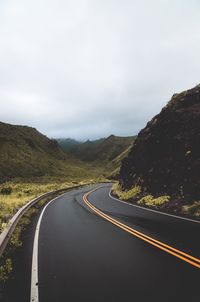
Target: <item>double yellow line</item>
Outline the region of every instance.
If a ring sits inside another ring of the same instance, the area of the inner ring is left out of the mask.
[[[94,212],[104,219],[115,225],[120,228],[129,233],[154,246],[186,262],[193,266],[194,266],[200,269],[200,259],[194,257],[175,248],[162,242],[144,234],[126,225],[106,214],[98,209],[90,203],[87,196],[97,189],[91,191],[86,193],[83,197],[83,199],[86,205]]]

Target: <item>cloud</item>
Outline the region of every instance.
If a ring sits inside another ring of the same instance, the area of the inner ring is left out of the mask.
[[[51,137],[72,137],[84,139],[102,137],[110,134],[127,135],[136,134],[166,103],[173,93],[186,89],[198,84],[200,64],[199,58],[200,48],[200,37],[199,33],[200,21],[199,1],[176,0],[172,1],[162,0],[129,0],[67,0],[63,1],[41,0],[29,1],[21,0],[17,1],[9,0],[0,2],[0,37],[1,41],[0,56],[0,120],[11,123],[32,125]]]

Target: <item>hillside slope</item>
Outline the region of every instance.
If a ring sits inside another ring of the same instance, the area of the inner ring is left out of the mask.
[[[24,126],[16,126],[3,123],[0,123],[0,177],[1,181],[15,177],[23,177],[38,176],[58,173],[61,168],[61,162],[67,158],[67,155],[61,150],[56,141],[50,139],[40,133],[35,129],[30,127]]]
[[[72,155],[75,150],[76,150],[78,145],[82,143],[78,141],[70,138],[59,138],[57,139],[56,140],[63,151],[72,153]]]
[[[63,151],[55,140],[50,139],[33,128],[25,126],[17,126],[4,123],[0,123],[0,182],[2,182],[17,177],[27,178],[45,176],[65,176],[73,178],[74,177],[85,177],[88,175],[92,176],[95,172],[92,168],[81,162],[68,153]]]
[[[58,140],[58,142],[63,149],[66,150],[80,159],[87,162],[93,162],[110,163],[123,152],[133,143],[134,139],[134,137],[122,137],[111,135],[107,138],[103,138],[98,140],[92,141],[89,140],[83,143],[75,144],[74,144],[72,149],[70,145],[67,149],[64,144],[65,143]]]
[[[166,107],[162,109],[161,113],[155,116],[139,134],[135,142],[133,147],[128,155],[122,162],[120,173],[120,182],[123,190],[129,189],[133,186],[137,185],[141,186],[142,190],[154,195],[168,195],[172,196],[174,200],[179,200],[189,202],[200,199],[200,115],[200,85],[191,89],[174,95]]]

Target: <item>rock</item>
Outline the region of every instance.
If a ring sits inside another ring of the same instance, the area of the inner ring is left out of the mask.
[[[141,185],[147,188],[147,191],[151,194],[169,195],[179,197],[183,196],[188,199],[200,199],[200,92],[199,85],[191,89],[174,95],[167,105],[163,108],[161,112],[151,120],[143,130],[141,130],[128,156],[123,160],[120,172],[120,182],[123,189],[128,189],[135,185]]]

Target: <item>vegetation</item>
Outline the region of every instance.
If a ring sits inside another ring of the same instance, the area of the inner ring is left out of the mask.
[[[58,138],[57,141],[60,146],[62,149],[63,150],[68,153],[69,152],[73,154],[77,148],[79,144],[83,143],[82,142],[69,138],[64,139],[66,138],[61,139],[63,138]]]
[[[133,144],[134,138],[135,137],[122,137],[111,135],[109,137],[93,141],[88,140],[88,141],[81,143],[74,142],[73,147],[73,149],[71,145],[73,142],[69,143],[69,139],[65,140],[60,140],[59,138],[58,142],[62,148],[64,150],[71,153],[72,155],[77,157],[82,160],[88,162],[103,162],[110,163],[123,152],[129,147]]]
[[[0,267],[0,281],[4,281],[5,282],[8,278],[9,275],[13,268],[12,265],[12,260],[9,258],[5,260],[4,265],[3,263]]]
[[[122,160],[126,157],[127,157],[127,156],[130,151],[134,142],[129,146],[121,153],[112,160],[111,164],[113,168],[112,172],[110,173],[110,177],[113,179],[119,179],[119,174]]]
[[[69,152],[64,152],[55,140],[51,140],[33,128],[25,126],[16,126],[3,123],[0,123],[0,233],[6,226],[8,221],[23,204],[37,196],[49,191],[97,181],[105,180],[110,171],[103,166],[97,165],[81,161],[77,158],[73,157]],[[80,145],[77,141],[68,140],[66,143],[73,145],[75,144]],[[14,240],[19,241],[16,235]],[[101,143],[100,139],[97,143]]]
[[[141,192],[141,187],[139,186],[135,186],[131,188],[132,189],[126,191],[122,191],[121,187],[119,183],[115,183],[112,188],[112,192],[120,199],[125,200],[125,201],[133,199],[139,196]]]
[[[43,199],[36,204],[27,211],[19,221],[9,241],[8,247],[1,258],[0,273],[0,282],[4,282],[9,278],[9,274],[11,273],[13,269],[13,265],[12,256],[16,248],[22,246],[21,236],[23,231],[27,228],[26,227],[30,222],[33,215],[38,212],[39,208],[52,198],[52,195],[50,198],[50,196]],[[6,227],[6,223],[4,223],[5,225]]]
[[[169,202],[170,198],[171,197],[166,195],[157,197],[156,198],[151,195],[146,195],[137,202],[140,205],[155,206],[159,206]]]
[[[182,213],[184,214],[196,216],[196,217],[200,217],[200,201],[197,201],[195,202],[191,205],[186,205],[182,206]]]
[[[126,157],[132,146],[136,137],[122,137],[111,135],[111,136],[94,141],[78,142],[74,140],[70,139],[59,139],[57,140],[62,149],[67,153],[69,153],[73,156],[85,163],[91,164],[95,167],[103,170],[106,175],[113,179],[118,179],[119,175],[119,172],[121,164],[121,160]]]
[[[71,182],[60,179],[44,179],[40,178],[37,182],[25,182],[17,181],[9,182],[5,183],[0,186],[0,192],[6,192],[5,194],[0,193],[0,233],[7,225],[8,221],[20,207],[29,201],[37,196],[49,191],[65,188],[88,184],[92,184],[98,182],[106,181],[106,179],[99,178],[81,181],[76,180]],[[21,237],[22,233],[30,222],[33,215],[37,213],[41,206],[45,204],[54,197],[58,195],[56,192],[55,194],[44,198],[37,203],[26,212],[20,220],[17,225],[14,232],[11,237],[8,247],[1,258],[0,265],[0,282],[4,282],[8,279],[9,275],[12,271],[14,265],[12,260],[12,256],[16,248],[20,247],[22,244]],[[7,195],[7,190],[2,190],[6,188],[10,188],[10,194]]]
[[[69,139],[63,140],[58,138],[58,142],[48,138],[33,128],[25,126],[16,126],[3,123],[0,123],[0,183],[6,182],[18,178],[30,179],[34,178],[44,178],[49,179],[57,177],[63,178],[70,181],[75,180],[95,178],[97,176],[104,177],[112,175],[113,170],[118,170],[114,172],[117,174],[121,163],[121,159],[133,143],[135,137],[119,137],[112,135],[105,139],[101,139],[94,141],[87,141],[83,143]],[[6,193],[10,194],[11,192]]]
[[[121,162],[122,155],[132,144],[134,138],[123,138],[112,136],[106,139],[102,139],[92,142],[89,141],[82,143],[72,140],[59,141],[51,140],[33,128],[24,126],[16,126],[0,123],[0,233],[6,228],[9,220],[17,211],[21,207],[30,200],[46,192],[85,184],[106,181],[106,177],[112,172],[113,168],[118,168]],[[38,210],[52,196],[44,199],[28,210],[26,214],[21,218],[13,234],[9,243],[9,248],[14,249],[22,245],[21,236],[22,232],[30,222],[31,218]],[[12,270],[12,257],[6,254],[0,262],[0,280],[5,281]],[[133,188],[132,191],[122,196],[125,199],[129,199],[129,195],[134,196],[139,192],[139,188]],[[59,144],[63,146],[63,151],[60,147]]]
[[[26,182],[18,180],[10,182],[5,183],[0,185],[0,192],[4,192],[4,188],[10,188],[11,190],[10,194],[0,194],[0,233],[7,225],[8,220],[13,216],[18,209],[30,200],[46,192],[55,190],[65,188],[97,182],[106,181],[106,178],[99,178],[80,180],[77,179],[72,181],[68,181],[57,178],[53,179],[44,179],[40,178],[38,179],[30,180],[30,182]]]
[[[199,211],[198,202],[200,199],[200,139],[199,131],[200,111],[200,84],[190,89],[174,95],[169,103],[162,109],[160,113],[147,123],[146,127],[140,131],[134,144],[127,156],[122,162],[119,179],[124,190],[128,190],[133,184],[145,187],[147,192],[153,196],[158,196],[162,195],[171,196],[171,200],[165,209],[172,212],[180,213],[183,205],[182,212],[190,213],[199,216]],[[155,198],[149,196],[148,198],[142,199],[141,203],[152,203]],[[162,200],[156,200],[155,203],[160,203],[163,209]]]
[[[142,197],[140,197],[144,194],[141,187],[137,185],[133,186],[130,190],[123,191],[120,184],[118,182],[114,184],[112,188],[112,193],[120,199],[126,201],[138,201],[136,202],[140,205],[146,205],[151,207],[159,206],[167,203],[170,201],[170,197],[166,195],[157,197],[155,197],[151,195],[146,195]]]
[[[72,180],[89,178],[93,178],[99,175],[105,174],[105,169],[99,166],[95,166],[81,161],[70,154],[63,151],[55,140],[51,140],[37,131],[36,129],[24,126],[15,126],[3,123],[0,123],[0,183],[16,178],[21,178],[28,179],[26,178],[44,177],[47,179],[54,177],[59,177],[66,178],[71,181]]]

